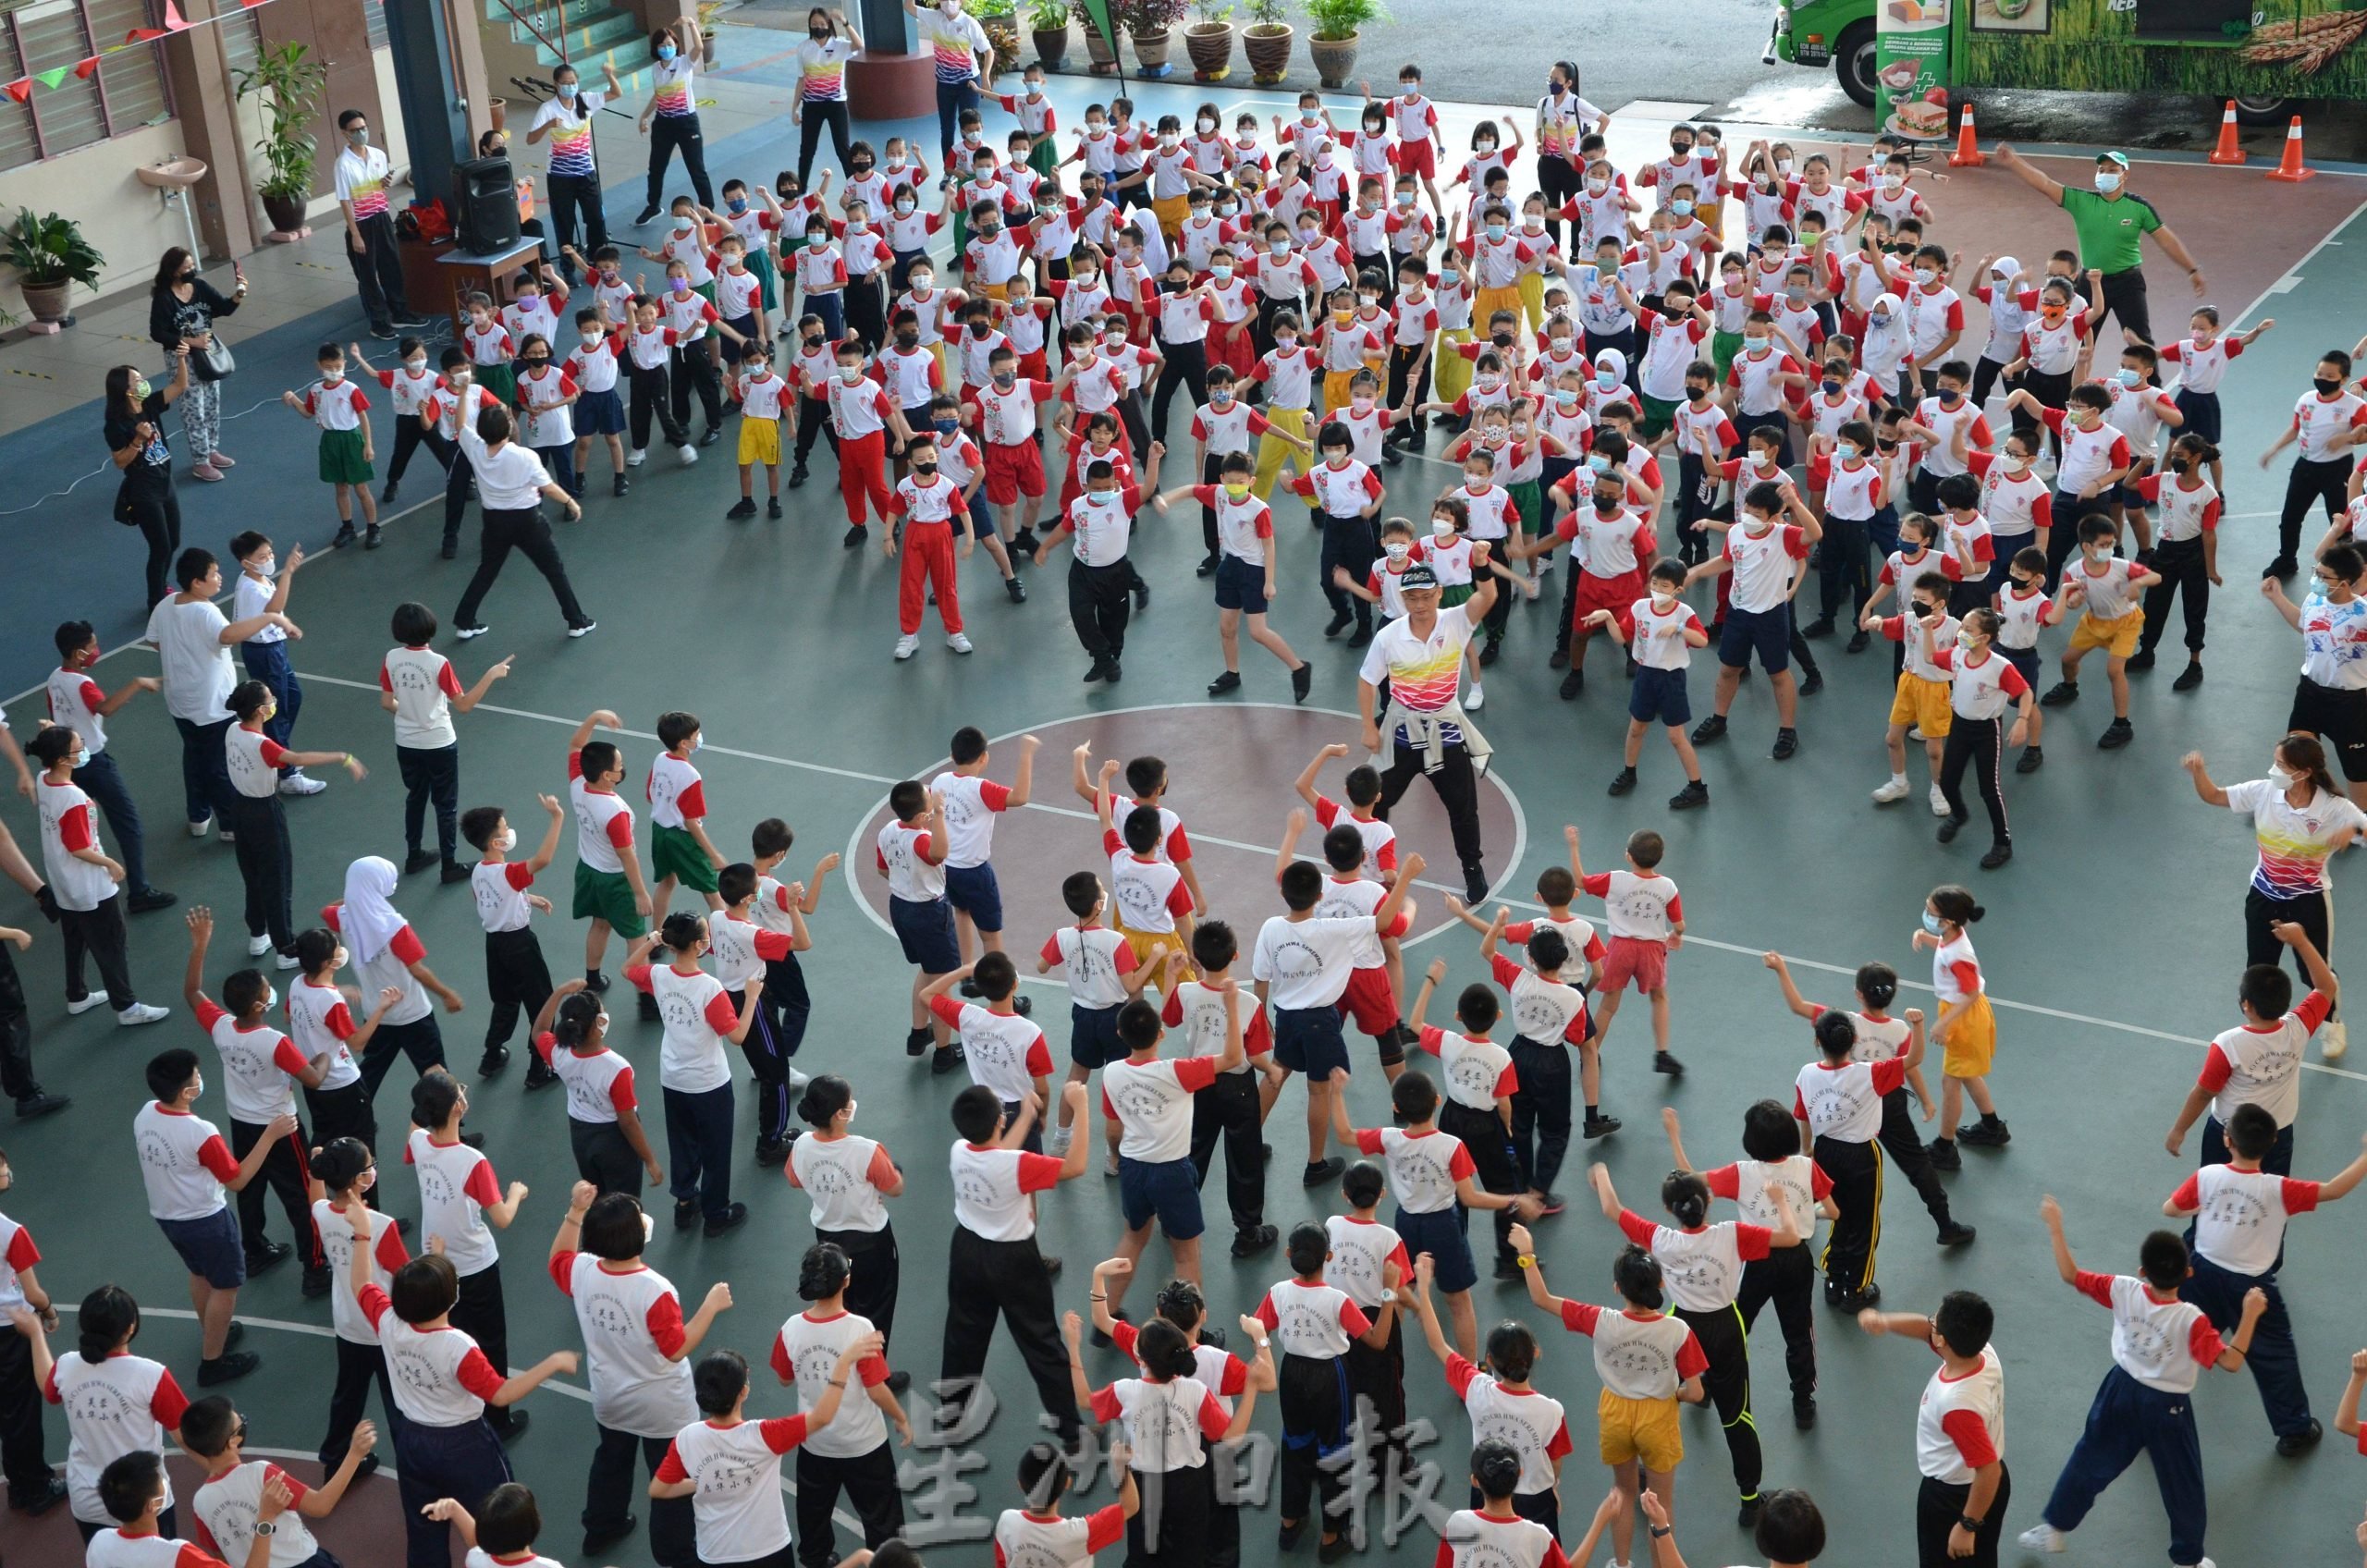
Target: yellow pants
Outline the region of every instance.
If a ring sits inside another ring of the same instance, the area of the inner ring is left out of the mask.
[[[1188,195],[1180,195],[1174,197],[1153,200],[1151,206],[1160,227],[1171,241],[1180,239],[1182,228],[1189,216]]]
[[[1463,357],[1457,346],[1473,341],[1474,334],[1469,328],[1444,330],[1437,343],[1433,360],[1433,401],[1451,404],[1469,390],[1473,379],[1474,362]]]
[[[1325,413],[1328,417],[1349,406],[1351,398],[1350,387],[1353,378],[1358,374],[1357,370],[1330,371],[1325,374],[1321,390]]]
[[[1473,310],[1474,329],[1482,337],[1488,333],[1492,314],[1499,311],[1512,312],[1516,319],[1523,307],[1522,290],[1517,284],[1501,288],[1481,288],[1477,291]]]
[[[1253,490],[1261,501],[1269,501],[1274,484],[1284,459],[1298,454],[1298,449],[1274,433],[1281,432],[1303,440],[1307,435],[1307,410],[1269,407],[1265,410],[1265,417],[1273,428],[1261,435]]]
[[[1529,273],[1520,276],[1518,287],[1525,320],[1531,333],[1542,330],[1545,319],[1543,301],[1545,279],[1542,274]]]

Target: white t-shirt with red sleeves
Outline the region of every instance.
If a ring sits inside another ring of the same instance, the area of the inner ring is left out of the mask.
[[[2099,563],[2081,557],[2066,566],[2062,578],[2066,586],[2076,583],[2084,591],[2084,614],[2099,621],[2116,621],[2141,609],[2140,591],[2131,580],[2146,569],[2129,557],[2113,556]]]
[[[1049,1048],[1042,1031],[1024,1015],[1001,1012],[950,996],[937,996],[928,1002],[932,1013],[958,1035],[973,1082],[991,1089],[1005,1105],[1018,1104],[1053,1070]]]
[[[1036,1216],[1028,1195],[1056,1187],[1061,1178],[1061,1161],[1023,1150],[955,1142],[950,1155],[955,1222],[984,1241],[1012,1242],[1033,1238]]]
[[[2330,398],[2323,398],[2314,391],[2302,395],[2296,404],[2289,426],[2298,438],[2300,455],[2303,459],[2316,461],[2344,460],[2344,450],[2331,446],[2336,436],[2367,425],[2367,400],[2345,387]]]
[[[2031,468],[2025,466],[2019,473],[2011,472],[1997,453],[1972,450],[1967,456],[1968,470],[1981,480],[1982,486],[1978,508],[1989,521],[1996,553],[2009,555],[2018,541],[2041,526],[2052,526],[2052,491]]]
[[[52,722],[72,729],[81,740],[85,764],[104,753],[107,743],[104,721],[101,710],[108,697],[86,670],[61,668],[52,672],[45,684],[46,705]]]
[[[396,699],[393,716],[398,747],[437,749],[454,744],[457,738],[448,702],[465,693],[448,658],[425,647],[399,646],[386,654],[380,670],[379,690]]]
[[[0,1311],[27,1305],[19,1271],[35,1268],[42,1258],[29,1229],[0,1214]]]
[[[2248,1277],[2266,1277],[2275,1272],[2289,1217],[2317,1208],[2323,1184],[2223,1163],[2202,1166],[2177,1189],[2169,1202],[2179,1211],[2193,1212],[2195,1253],[2227,1272]]]
[[[1534,1497],[1552,1491],[1557,1480],[1556,1460],[1565,1457],[1572,1448],[1562,1403],[1532,1389],[1514,1387],[1483,1371],[1458,1353],[1450,1354],[1444,1370],[1448,1387],[1463,1403],[1471,1424],[1473,1447],[1493,1439],[1509,1444],[1520,1457],[1522,1465],[1516,1493]]]
[[[742,379],[739,385],[739,395],[744,418],[759,421],[774,421],[782,418],[785,404],[791,395],[788,381],[770,374],[768,367],[761,376],[752,373]]]
[[[591,1054],[559,1048],[555,1035],[546,1032],[534,1036],[535,1050],[558,1076],[564,1088],[570,1121],[604,1125],[618,1121],[619,1112],[638,1109],[632,1065],[619,1054],[604,1047]]]
[[[1580,888],[1586,895],[1604,900],[1612,937],[1665,942],[1684,918],[1678,888],[1672,879],[1656,874],[1643,875],[1624,868],[1586,876]]]
[[[1555,537],[1575,543],[1575,551],[1582,571],[1590,578],[1608,580],[1633,576],[1657,550],[1657,536],[1651,521],[1633,508],[1623,507],[1606,514],[1590,504],[1565,514],[1555,526]]]
[[[1509,1099],[1518,1089],[1518,1079],[1506,1048],[1490,1039],[1425,1025],[1418,1031],[1417,1048],[1438,1056],[1448,1099],[1469,1109],[1493,1114],[1500,1101]]]
[[[654,826],[683,830],[688,821],[704,818],[707,814],[701,774],[687,759],[676,757],[667,751],[654,755],[644,789]]]
[[[1122,1505],[1113,1502],[1087,1515],[1071,1517],[1039,1514],[1025,1509],[1005,1509],[998,1518],[993,1537],[996,1568],[1091,1568],[1095,1552],[1115,1546],[1126,1537],[1126,1520]]]
[[[1696,611],[1680,598],[1665,613],[1656,608],[1653,599],[1649,594],[1634,600],[1618,618],[1636,662],[1643,668],[1681,670],[1689,667],[1693,649],[1686,640],[1687,631],[1702,630]]]
[[[1561,1315],[1564,1329],[1592,1338],[1594,1368],[1605,1390],[1626,1399],[1674,1401],[1682,1383],[1707,1371],[1708,1361],[1691,1327],[1674,1314],[1606,1309],[1585,1302],[1564,1300]]]
[[[1458,1182],[1476,1174],[1476,1166],[1466,1145],[1455,1135],[1434,1130],[1418,1133],[1392,1127],[1355,1131],[1355,1142],[1362,1154],[1383,1158],[1390,1188],[1403,1212],[1417,1215],[1441,1212],[1456,1205]]]
[[[1917,1456],[1919,1472],[1925,1476],[1949,1486],[1970,1486],[1978,1470],[2005,1457],[2004,1378],[2002,1362],[1993,1345],[1985,1345],[1974,1370],[1952,1378],[1943,1363],[1927,1384],[1918,1409]]]
[[[1782,1218],[1764,1189],[1770,1182],[1782,1187],[1795,1225],[1802,1231],[1803,1245],[1813,1231],[1818,1207],[1830,1194],[1834,1183],[1809,1155],[1802,1152],[1770,1163],[1746,1158],[1701,1173],[1712,1194],[1735,1201],[1744,1221],[1772,1231]]]
[[[570,753],[568,766],[570,802],[578,830],[578,855],[583,864],[597,873],[620,876],[623,869],[622,853],[632,851],[636,841],[633,810],[611,787],[594,788],[584,780],[581,751]]]
[[[696,1418],[689,1359],[668,1360],[682,1350],[686,1335],[679,1293],[666,1277],[643,1265],[614,1270],[589,1253],[567,1249],[550,1256],[547,1271],[560,1291],[570,1298],[585,1347],[594,1415],[601,1427],[645,1439],[667,1437]]]
[[[1796,1077],[1794,1116],[1809,1124],[1813,1136],[1855,1144],[1869,1144],[1880,1133],[1883,1097],[1905,1083],[1906,1059],[1895,1058],[1876,1062],[1846,1061],[1835,1064],[1818,1060],[1804,1066]]]
[[[880,1190],[897,1180],[899,1174],[891,1158],[878,1142],[851,1133],[829,1136],[816,1132],[793,1141],[784,1174],[791,1186],[806,1193],[812,1207],[811,1218],[817,1231],[855,1231],[877,1233],[889,1225]]]
[[[2093,429],[2083,430],[2069,421],[2064,409],[2042,409],[2042,423],[2061,440],[2062,456],[2054,482],[2055,493],[2074,496],[2100,484],[2107,473],[2128,467],[2132,457],[2126,435],[2108,423],[2100,422]]]
[[[862,376],[850,385],[842,373],[825,382],[827,398],[836,432],[842,439],[860,439],[882,433],[895,407],[878,382]]]
[[[898,481],[891,496],[888,514],[913,525],[950,526],[954,520],[967,516],[967,507],[959,486],[941,473],[924,482],[915,475]]]
[[[1716,1312],[1734,1305],[1746,1263],[1769,1256],[1772,1247],[1771,1228],[1743,1221],[1723,1221],[1693,1230],[1659,1225],[1623,1208],[1617,1222],[1629,1241],[1647,1248],[1660,1261],[1670,1295],[1678,1306],[1693,1311]]]
[[[270,1479],[284,1481],[291,1496],[290,1505],[276,1520],[265,1560],[268,1568],[300,1568],[321,1550],[298,1507],[312,1489],[271,1462],[258,1460],[242,1463],[222,1476],[201,1484],[191,1500],[192,1509],[218,1549],[244,1568],[253,1543],[263,1491]]]
[[[294,1077],[311,1064],[290,1037],[260,1021],[243,1025],[210,998],[198,997],[195,1018],[213,1042],[224,1068],[226,1098],[233,1122],[259,1128],[295,1110]]]
[[[93,1362],[71,1349],[57,1355],[42,1390],[46,1403],[62,1407],[70,1432],[66,1471],[69,1509],[76,1520],[94,1525],[112,1523],[97,1494],[100,1475],[113,1460],[139,1452],[164,1452],[165,1432],[178,1429],[190,1403],[165,1365],[121,1350]],[[166,1509],[174,1503],[170,1478],[164,1477]]]
[[[1552,1531],[1544,1525],[1518,1516],[1501,1517],[1466,1508],[1450,1514],[1441,1532],[1441,1540],[1432,1568],[1569,1568],[1569,1562]]]
[[[392,410],[398,417],[420,415],[432,394],[445,387],[446,383],[440,374],[430,369],[414,374],[404,367],[375,372],[375,378],[381,386],[389,392]]]
[[[1219,484],[1198,484],[1192,487],[1192,498],[1216,515],[1218,547],[1223,556],[1263,569],[1274,533],[1270,507],[1252,492],[1235,500]]]
[[[2198,473],[2181,477],[2156,472],[2136,482],[2135,487],[2145,501],[2160,508],[2160,516],[2156,531],[2157,543],[2189,542],[2216,530],[2222,516],[2222,503],[2218,491]]]
[[[2179,388],[2199,395],[2214,395],[2227,370],[2228,362],[2245,351],[2242,338],[2222,335],[2204,345],[2191,337],[2161,346],[2161,361],[2180,366]]]
[[[695,1547],[699,1562],[717,1566],[775,1557],[790,1546],[791,1538],[779,1471],[782,1457],[805,1441],[809,1432],[808,1417],[801,1415],[790,1417],[743,1421],[726,1427],[709,1419],[688,1424],[678,1431],[654,1478],[662,1483],[695,1482],[693,1495]]]
[[[361,414],[372,406],[358,382],[342,380],[333,384],[321,379],[306,388],[300,398],[301,410],[324,432],[347,432],[361,428]]]
[[[1396,831],[1386,822],[1376,818],[1358,816],[1353,809],[1319,794],[1313,808],[1317,825],[1327,831],[1343,823],[1356,829],[1364,844],[1364,855],[1359,870],[1376,879],[1387,877],[1396,872],[1398,862]]]
[[[875,849],[877,868],[885,876],[890,898],[908,902],[930,903],[945,897],[945,882],[942,863],[930,861],[931,834],[916,825],[891,820],[883,825],[877,837]]]
[[[2245,1024],[2223,1032],[2213,1039],[2197,1083],[2212,1096],[2211,1115],[2224,1127],[2240,1105],[2256,1103],[2271,1113],[2280,1130],[2292,1126],[2298,1116],[2300,1072],[2306,1046],[2333,1008],[2333,998],[2314,988],[2290,1011],[2271,1024]]]
[[[478,1419],[505,1379],[469,1334],[450,1327],[423,1329],[405,1322],[393,1310],[387,1292],[373,1282],[360,1292],[360,1308],[378,1334],[399,1411],[406,1420],[429,1427],[463,1427]]]
[[[1589,1031],[1586,993],[1579,987],[1559,980],[1551,980],[1500,952],[1490,959],[1491,976],[1510,998],[1509,1015],[1518,1039],[1536,1045],[1582,1045]],[[1587,961],[1575,949],[1568,962],[1581,966]],[[1592,944],[1600,951],[1599,940]]]
[[[1789,354],[1778,349],[1770,349],[1759,354],[1737,353],[1732,362],[1726,385],[1736,393],[1736,406],[1745,415],[1763,415],[1779,411],[1788,399],[1783,384],[1775,379],[1780,374],[1805,374],[1804,368]]]
[[[1308,1284],[1293,1279],[1272,1285],[1253,1315],[1270,1330],[1275,1348],[1284,1354],[1311,1359],[1336,1359],[1345,1354],[1351,1344],[1371,1329],[1372,1319],[1345,1292],[1329,1283]]]
[[[2203,1369],[2215,1364],[2226,1346],[2202,1309],[2172,1294],[2165,1296],[2137,1277],[2109,1275],[2083,1269],[2077,1272],[2073,1288],[2113,1312],[2112,1353],[2116,1363],[2132,1378],[2151,1388],[2175,1394],[2190,1393]]]
[[[728,993],[742,993],[749,983],[764,974],[767,965],[791,957],[793,937],[789,934],[767,929],[754,920],[726,911],[713,913],[708,921],[710,949],[715,963],[714,975]]]
[[[84,1568],[229,1568],[220,1559],[185,1540],[152,1533],[137,1536],[127,1535],[112,1525],[97,1531],[85,1548]]]
[[[259,727],[235,723],[224,735],[226,770],[236,791],[243,798],[253,800],[270,799],[277,790],[280,768],[288,753]]]
[[[996,815],[1009,809],[1012,789],[981,776],[948,772],[938,775],[928,786],[941,800],[948,843],[943,867],[965,869],[986,864],[991,856]]]
[[[1059,927],[1045,942],[1038,956],[1049,966],[1065,966],[1073,1005],[1096,1011],[1119,1006],[1128,999],[1122,978],[1137,965],[1133,949],[1123,935],[1104,926],[1069,926]]]
[[[1323,1269],[1323,1282],[1343,1292],[1369,1316],[1379,1312],[1389,1291],[1385,1265],[1396,1264],[1401,1283],[1413,1276],[1414,1265],[1397,1231],[1383,1223],[1349,1215],[1334,1215],[1324,1221],[1330,1240],[1330,1254]]]
[[[1121,1378],[1094,1392],[1089,1409],[1096,1422],[1121,1421],[1138,1470],[1149,1474],[1168,1474],[1201,1468],[1207,1462],[1206,1444],[1222,1440],[1230,1421],[1219,1397],[1196,1377],[1159,1382],[1140,1378]]]
[[[1182,1030],[1180,1058],[1216,1058],[1223,1053],[1226,1034],[1225,994],[1196,979],[1180,982],[1166,998],[1161,1013],[1162,1022],[1170,1030]],[[1245,1062],[1227,1071],[1237,1075],[1251,1072],[1250,1060],[1272,1050],[1272,1037],[1266,1015],[1253,990],[1239,986],[1231,993],[1233,1011],[1238,1016],[1244,1044]]]
[[[422,1238],[442,1237],[447,1257],[463,1278],[482,1271],[498,1262],[498,1249],[481,1211],[502,1201],[502,1192],[491,1161],[483,1152],[457,1140],[448,1144],[438,1142],[427,1129],[413,1127],[406,1139],[403,1160],[416,1170],[421,1197]]]
[[[688,1094],[705,1093],[729,1084],[731,1076],[725,1042],[738,1024],[739,1010],[719,979],[701,968],[685,973],[669,964],[654,967],[645,963],[630,966],[624,974],[629,983],[655,997],[664,1027],[660,1062],[660,1087]]]
[[[1797,563],[1806,561],[1809,546],[1804,529],[1786,522],[1758,531],[1747,523],[1726,531],[1723,550],[1733,576],[1731,605],[1734,609],[1758,614],[1770,613],[1784,606]]]
[[[801,1411],[809,1411],[825,1398],[840,1361],[850,1344],[874,1331],[874,1324],[867,1318],[843,1310],[821,1316],[811,1310],[790,1317],[777,1334],[768,1358],[776,1377],[797,1387]],[[877,1403],[852,1385],[846,1389],[837,1415],[828,1426],[809,1434],[804,1447],[819,1458],[857,1459],[880,1449],[887,1439],[886,1419]],[[884,1384],[892,1374],[883,1355],[876,1354],[859,1361],[854,1370],[864,1391]]]
[[[160,1221],[187,1221],[210,1218],[225,1207],[224,1183],[237,1175],[239,1164],[212,1122],[151,1100],[134,1116],[133,1133],[150,1213]]]
[[[1102,1109],[1122,1124],[1121,1158],[1144,1163],[1171,1163],[1189,1158],[1194,1094],[1216,1082],[1215,1060],[1207,1056],[1171,1059],[1126,1060],[1107,1064],[1103,1069]]]
[[[1940,1003],[1962,1003],[1985,989],[1985,983],[1968,932],[1959,931],[1958,937],[1936,946],[1933,950],[1932,986]]]
[[[352,1343],[374,1346],[380,1342],[375,1329],[362,1313],[350,1280],[351,1253],[358,1241],[350,1221],[350,1212],[325,1197],[314,1201],[311,1208],[313,1233],[332,1277],[332,1326],[337,1338]],[[371,1220],[371,1281],[383,1290],[390,1290],[393,1273],[411,1259],[393,1215],[364,1207]]]
[[[533,911],[526,899],[535,876],[531,865],[523,862],[481,862],[471,868],[472,893],[481,925],[489,935],[526,928]]]
[[[2030,690],[2029,682],[2010,661],[1994,650],[1986,650],[1978,661],[1962,655],[1956,649],[1943,647],[1933,662],[1950,680],[1952,711],[1975,721],[1993,719]]]
[[[35,798],[41,823],[44,871],[59,907],[80,913],[94,910],[117,892],[117,885],[104,867],[80,858],[75,851],[104,850],[98,837],[96,810],[84,790],[70,781],[58,782],[44,776],[39,781]]]
[[[586,348],[581,342],[565,359],[562,368],[566,376],[583,391],[595,394],[615,390],[619,375],[622,344],[620,333],[606,333],[599,336],[595,343]]]

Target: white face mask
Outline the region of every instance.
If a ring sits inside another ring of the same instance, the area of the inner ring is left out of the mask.
[[[505,827],[504,830],[496,838],[494,847],[499,851],[505,853],[510,852],[516,848],[518,837],[514,828]]]
[[[1976,650],[1976,640],[1971,633],[1960,630],[1956,637],[1956,645],[1959,651],[1968,655]]]
[[[933,274],[915,272],[910,275],[910,284],[913,290],[918,293],[926,293],[933,286],[934,280]]]
[[[1589,194],[1598,197],[1604,195],[1611,186],[1607,178],[1590,178],[1586,183]]]
[[[404,361],[404,368],[407,373],[414,376],[425,373],[427,366],[427,361],[423,358]]]
[[[264,1008],[266,1012],[277,1007],[280,1001],[280,996],[276,987],[267,983],[264,1002]]]
[[[202,1098],[204,1091],[204,1081],[201,1072],[196,1076],[194,1092],[191,1096],[192,1100]]]
[[[2279,792],[2289,790],[2297,781],[2297,777],[2273,762],[2267,772],[2266,778]]]
[[[321,378],[324,385],[333,386],[341,383],[345,378],[345,374],[342,369],[323,370]]]
[[[1391,542],[1384,545],[1384,553],[1391,561],[1402,561],[1409,556],[1411,547],[1409,544],[1401,542]]]
[[[851,1125],[859,1108],[859,1101],[851,1098],[845,1109],[846,1124]]]
[[[1440,539],[1445,539],[1453,537],[1456,531],[1453,523],[1450,519],[1435,518],[1431,521],[1431,531],[1434,537]]]
[[[586,349],[595,349],[602,342],[601,335],[596,332],[585,332],[580,335],[583,346]]]

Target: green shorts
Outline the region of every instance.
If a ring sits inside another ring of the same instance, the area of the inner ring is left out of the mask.
[[[1649,442],[1670,429],[1677,404],[1675,400],[1662,399],[1645,394],[1641,398],[1642,416],[1637,432]]]
[[[1713,331],[1711,337],[1711,360],[1721,382],[1728,375],[1734,357],[1743,349],[1743,334]]]
[[[602,872],[579,861],[575,874],[572,917],[605,920],[617,934],[629,939],[637,938],[647,932],[647,919],[637,911],[631,884],[622,873]]]
[[[717,870],[694,837],[683,828],[653,826],[652,871],[657,882],[672,876],[685,888],[702,894],[717,891]]]
[[[364,455],[364,443],[361,430],[325,430],[320,433],[318,454],[318,476],[322,483],[365,485],[374,479],[373,465]]]

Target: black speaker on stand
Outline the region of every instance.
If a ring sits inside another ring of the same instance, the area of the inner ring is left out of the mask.
[[[521,238],[515,178],[509,157],[501,155],[463,161],[455,166],[458,239],[462,251],[474,255],[490,254],[514,247]]]

